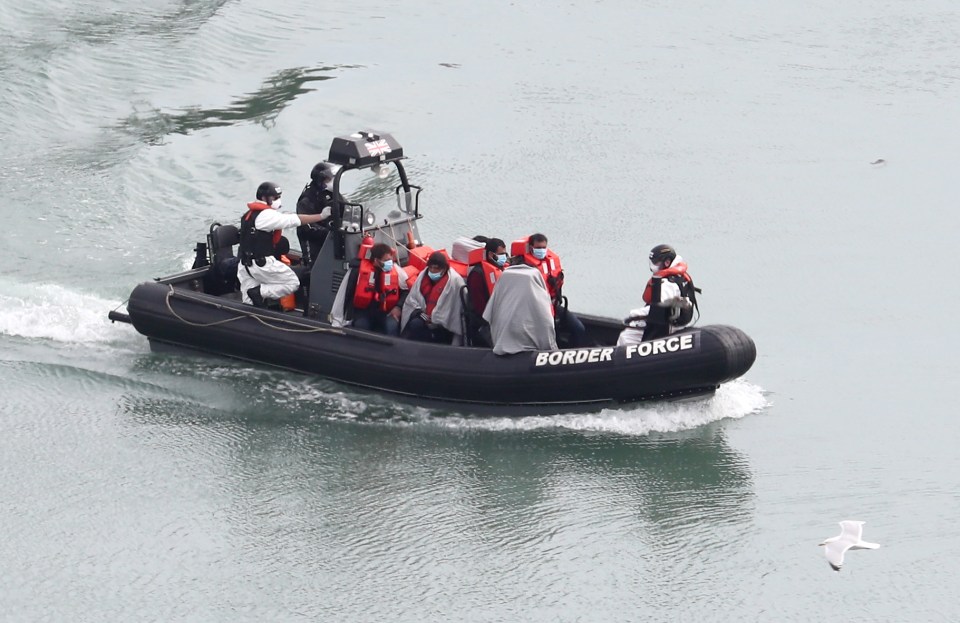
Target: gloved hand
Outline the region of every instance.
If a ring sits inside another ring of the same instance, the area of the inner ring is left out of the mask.
[[[320,216],[324,219],[328,219],[331,215],[331,207],[326,205],[320,213]]]

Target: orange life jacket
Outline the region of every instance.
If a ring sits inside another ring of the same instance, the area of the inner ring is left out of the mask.
[[[258,213],[263,210],[268,209],[272,209],[272,207],[264,202],[258,200],[247,204],[249,212],[244,215],[243,220],[250,220],[254,213]],[[282,235],[282,230],[275,230],[272,234],[272,240],[274,247],[279,242]]]
[[[366,309],[372,304],[376,304],[382,312],[388,312],[398,305],[400,296],[400,277],[396,265],[388,272],[382,271],[373,260],[363,259],[360,264],[358,278],[353,301],[355,309]]]
[[[276,247],[281,240],[282,234],[281,230],[269,231],[257,230],[256,221],[261,213],[272,207],[261,201],[256,201],[247,204],[248,210],[241,219],[239,229],[239,235],[238,256],[242,265],[249,267],[256,261],[260,266],[266,257],[274,255]]]
[[[490,262],[485,259],[479,263],[479,265],[483,273],[488,296],[492,294],[496,282],[502,273],[503,269],[495,264]]]
[[[421,280],[420,291],[424,298],[426,307],[424,312],[427,316],[431,316],[444,289],[447,283],[449,274],[448,272],[435,282],[430,279],[427,275]]]
[[[670,277],[674,277],[673,281],[678,281],[681,279],[686,282],[692,282],[692,279],[687,272],[688,265],[685,262],[681,261],[672,265],[653,274],[650,280],[648,280],[643,293],[643,300],[648,306],[651,302],[652,292],[653,278],[669,279]],[[681,292],[684,290],[681,287]]]
[[[431,247],[426,245],[422,245],[409,250],[408,259],[408,266],[412,266],[419,271],[425,269],[429,257],[435,250]]]
[[[551,298],[555,303],[559,302],[563,280],[562,268],[560,258],[553,251],[548,249],[546,257],[542,260],[538,259],[528,250],[524,253],[523,258],[525,263],[540,270],[546,283],[548,292]]]
[[[470,267],[468,264],[451,259],[448,259],[449,269],[453,270],[459,274],[462,277],[466,278],[469,272]]]
[[[388,312],[394,308],[399,302],[399,291],[400,277],[395,263],[391,271],[385,273],[370,256],[370,251],[374,245],[374,236],[367,235],[362,238],[358,253],[360,263],[354,297],[353,304],[356,309],[366,309],[373,303],[377,304],[381,311]]]
[[[416,268],[412,263],[405,266],[405,272],[407,276],[406,281],[407,288],[409,289],[413,287],[422,269]]]

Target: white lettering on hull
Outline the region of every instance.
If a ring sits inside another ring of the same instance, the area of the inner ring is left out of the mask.
[[[595,348],[593,349],[578,349],[563,351],[539,352],[536,357],[535,366],[540,366],[551,365],[549,366],[605,362],[611,362],[613,359],[614,348]]]
[[[537,353],[535,361],[535,367],[548,366],[587,364],[591,363],[612,362],[615,348],[605,348],[575,349],[562,351],[542,352]],[[694,348],[694,335],[690,333],[682,334],[648,342],[627,345],[624,350],[624,356],[626,360],[641,359],[646,357],[689,350]]]
[[[692,334],[687,333],[678,336],[674,336],[649,342],[643,342],[639,344],[631,344],[626,347],[625,354],[625,358],[629,360],[635,357],[643,358],[651,355],[664,354],[668,352],[675,352],[692,349],[694,346]]]

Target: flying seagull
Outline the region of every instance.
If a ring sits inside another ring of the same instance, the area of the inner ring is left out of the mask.
[[[862,534],[864,521],[845,520],[839,522],[841,529],[840,535],[826,539],[818,545],[825,546],[825,554],[829,564],[834,570],[839,571],[843,563],[844,555],[847,550],[864,549],[877,549],[881,545],[862,541]]]

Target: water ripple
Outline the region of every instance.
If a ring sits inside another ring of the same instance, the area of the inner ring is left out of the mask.
[[[194,131],[237,124],[241,122],[252,121],[267,125],[273,122],[282,111],[298,97],[316,89],[307,85],[313,82],[329,80],[335,77],[332,73],[337,70],[357,66],[322,66],[313,68],[299,67],[281,70],[268,77],[257,91],[237,98],[226,107],[214,108],[191,107],[167,112],[151,107],[147,104],[135,104],[135,111],[118,125],[120,129],[137,137],[148,144],[160,144],[168,134],[188,134]]]

